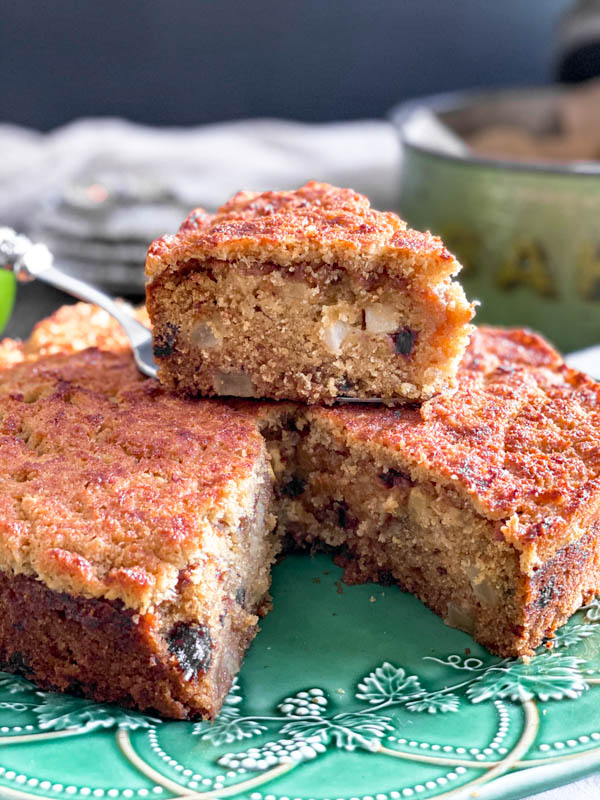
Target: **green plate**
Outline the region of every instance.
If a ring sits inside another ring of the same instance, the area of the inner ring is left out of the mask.
[[[165,722],[116,707],[40,691],[22,679],[0,672],[0,796],[12,798],[166,798],[192,796],[197,800],[240,796],[252,800],[336,799],[397,800],[404,798],[516,798],[569,781],[600,768],[600,601],[582,610],[557,634],[554,651],[543,650],[530,663],[494,658],[464,633],[451,629],[413,597],[395,588],[370,584],[349,587],[341,582],[341,572],[327,556],[291,556],[275,569],[273,587],[275,606],[250,650],[241,673],[215,723]]]

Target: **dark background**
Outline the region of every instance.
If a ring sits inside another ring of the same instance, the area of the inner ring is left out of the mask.
[[[555,75],[556,24],[570,3],[564,0],[265,0],[0,0],[0,119],[46,130],[80,116],[116,115],[143,122],[165,124],[191,124],[253,116],[279,116],[310,121],[382,116],[396,101],[421,94],[471,86],[543,83]]]

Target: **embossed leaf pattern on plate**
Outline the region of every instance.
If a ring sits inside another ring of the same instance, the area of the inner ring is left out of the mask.
[[[556,634],[552,649],[543,648],[530,663],[493,657],[464,634],[448,628],[412,597],[392,587],[357,586],[340,589],[340,573],[326,556],[309,557],[293,556],[276,568],[274,578],[275,609],[268,617],[215,722],[169,722],[115,706],[39,690],[21,677],[0,673],[0,797],[104,798],[189,797],[199,800],[234,797],[262,800],[345,798],[396,800],[406,797],[468,797],[475,791],[480,798],[526,795],[600,768],[600,732],[596,712],[600,678],[600,602],[593,601]]]

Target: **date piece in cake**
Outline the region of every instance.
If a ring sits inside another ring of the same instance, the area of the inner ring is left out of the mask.
[[[301,542],[323,542],[341,551],[347,580],[396,582],[422,600],[449,624],[467,631],[493,652],[505,656],[528,655],[600,589],[600,384],[565,366],[558,354],[539,337],[524,331],[481,329],[474,334],[459,373],[459,388],[452,397],[439,396],[417,408],[347,407],[305,410],[294,470],[287,470],[286,491],[279,500],[279,522]]]
[[[116,325],[102,311],[81,305],[64,309],[40,325],[25,345],[8,340],[0,344],[0,669],[20,673],[45,689],[70,691],[101,701],[111,701],[175,718],[215,716],[238,670],[244,652],[257,630],[258,616],[267,609],[271,564],[277,550],[270,467],[265,443],[251,417],[215,401],[197,402],[169,395],[156,383],[139,375]]]
[[[159,368],[159,379],[165,386],[191,394],[284,399],[331,404],[340,396],[365,399],[379,397],[388,405],[403,400],[421,400],[454,385],[457,367],[467,345],[473,308],[453,277],[461,267],[437,237],[411,230],[396,214],[374,211],[365,197],[350,190],[312,182],[296,191],[238,194],[212,217],[199,208],[188,217],[177,234],[154,241],[147,255],[147,306],[154,328],[154,352]]]

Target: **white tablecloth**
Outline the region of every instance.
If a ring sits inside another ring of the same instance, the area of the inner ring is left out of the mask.
[[[239,189],[259,190],[296,187],[309,179],[316,179],[354,188],[370,196],[376,208],[392,208],[397,205],[399,174],[399,149],[394,129],[384,121],[370,120],[341,123],[309,124],[279,120],[250,120],[191,128],[152,128],[117,119],[83,119],[46,134],[7,124],[0,124],[0,216],[4,223],[14,223],[33,213],[74,176],[95,170],[118,169],[123,173],[141,174],[161,184],[188,208],[199,204],[214,210]]]
[[[594,775],[587,778],[557,789],[552,790],[535,795],[535,800],[598,800],[600,797],[600,779],[598,775]]]

